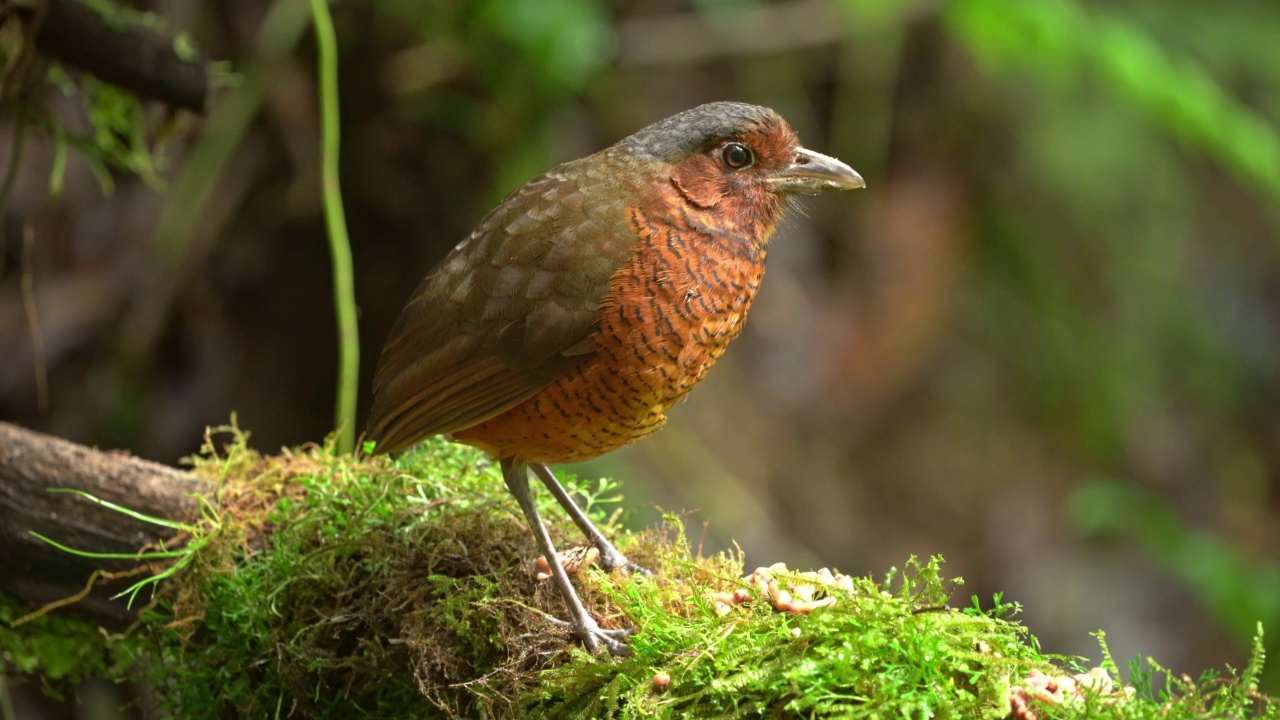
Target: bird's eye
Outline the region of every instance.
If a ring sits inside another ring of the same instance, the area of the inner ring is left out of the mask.
[[[737,142],[726,144],[721,151],[721,158],[725,165],[731,169],[736,170],[740,170],[750,166],[754,160],[753,153],[745,146]]]

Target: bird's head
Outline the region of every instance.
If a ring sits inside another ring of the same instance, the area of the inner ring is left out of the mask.
[[[845,163],[802,147],[786,120],[769,108],[734,102],[715,102],[692,108],[642,129],[618,144],[634,156],[654,162],[667,173],[674,189],[692,209],[715,212],[720,223],[729,223],[748,234],[766,241],[783,210],[787,196],[866,187],[862,177]]]

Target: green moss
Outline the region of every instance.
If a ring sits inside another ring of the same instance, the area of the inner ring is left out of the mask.
[[[615,586],[615,597],[631,616],[644,616],[643,632],[634,640],[635,657],[612,667],[581,656],[539,692],[538,710],[549,714],[588,717],[612,716],[626,707],[641,707],[656,715],[735,717],[745,715],[823,717],[1004,717],[1010,676],[1022,676],[1031,668],[1052,669],[1026,642],[1024,628],[977,613],[944,610],[951,585],[939,577],[940,558],[925,564],[909,562],[909,573],[891,594],[867,579],[856,580],[852,592],[826,589],[837,597],[836,604],[804,616],[777,612],[760,592],[722,618],[700,596],[714,588],[749,585],[736,577],[694,578],[685,616],[675,617],[660,588],[646,588],[634,593]],[[664,695],[654,693],[651,678],[659,671],[672,677]],[[800,581],[796,575],[773,573]]]
[[[147,656],[146,643],[140,635],[129,636],[107,632],[95,624],[78,618],[56,614],[44,614],[13,628],[13,622],[29,614],[30,609],[0,592],[0,676],[7,674],[38,674],[44,682],[46,690],[56,697],[85,678],[98,677],[120,682],[136,672],[139,659]]]
[[[510,502],[490,498],[495,478],[483,458],[462,448],[437,442],[398,463],[335,457],[320,449],[264,460],[235,443],[224,457],[198,460],[196,470],[226,480],[230,502],[222,512],[242,517],[234,526],[223,523],[225,535],[178,588],[170,590],[153,612],[176,621],[164,676],[155,679],[173,688],[168,697],[181,697],[183,717],[262,717],[280,709],[310,717],[346,717],[357,711],[367,717],[434,716],[440,708],[463,714],[492,701],[483,681],[461,692],[453,687],[476,678],[476,670],[511,662],[506,648],[522,636],[542,634],[539,658],[554,647],[556,639],[535,629],[542,617],[517,606],[495,602],[515,591],[548,611],[555,610],[552,596],[539,590],[527,569],[532,552],[527,534]],[[257,479],[246,485],[230,479],[243,468]],[[528,659],[515,668],[530,673],[545,661]]]
[[[1067,659],[1042,655],[1025,629],[1009,617],[1017,607],[999,604],[991,611],[947,609],[958,582],[943,578],[940,559],[910,563],[878,584],[864,577],[839,588],[778,568],[768,573],[778,584],[834,598],[834,604],[800,615],[775,611],[766,586],[747,581],[738,556],[693,557],[674,518],[662,528],[629,535],[606,521],[596,502],[593,511],[631,557],[658,572],[654,579],[587,570],[576,577],[586,603],[606,626],[638,626],[629,659],[590,657],[546,618],[563,612],[552,587],[534,577],[532,538],[494,467],[477,452],[435,440],[395,461],[336,457],[320,446],[261,458],[237,431],[228,447],[195,460],[195,470],[216,480],[219,488],[184,571],[169,579],[128,640],[55,615],[0,634],[9,670],[44,673],[50,682],[92,675],[145,677],[170,713],[183,718],[268,717],[699,717],[1002,718],[1010,714],[1010,697],[1036,673],[1062,677],[1081,670]],[[1242,674],[1165,686],[1162,700],[1150,686],[1156,665],[1136,676],[1145,691],[1130,701],[1115,692],[1084,693],[1074,702],[1033,706],[1039,717],[1205,718],[1222,716],[1280,718],[1280,705],[1255,693],[1262,660],[1260,643]],[[568,522],[554,535],[562,548],[582,542]],[[712,595],[737,591],[741,601],[717,607]],[[545,497],[547,516],[559,524],[563,517]],[[655,688],[655,676],[670,677],[666,688]],[[605,483],[593,495],[611,493]]]

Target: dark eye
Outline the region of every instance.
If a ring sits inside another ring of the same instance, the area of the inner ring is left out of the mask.
[[[753,163],[754,159],[752,152],[745,146],[739,143],[728,143],[721,149],[721,157],[725,165],[731,169],[738,170],[748,167]]]

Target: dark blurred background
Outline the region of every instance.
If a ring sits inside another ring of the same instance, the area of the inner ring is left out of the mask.
[[[690,537],[710,551],[741,544],[750,567],[777,562],[880,576],[912,555],[943,554],[966,583],[953,604],[1003,591],[1047,650],[1101,659],[1090,630],[1103,629],[1119,662],[1150,654],[1180,674],[1243,661],[1258,620],[1280,639],[1280,30],[1280,4],[1178,0],[790,0],[785,2],[542,0],[379,0],[335,4],[341,57],[343,182],[361,313],[362,421],[372,369],[388,329],[420,276],[504,194],[551,165],[590,153],[661,117],[709,100],[734,99],[772,106],[792,122],[806,145],[847,161],[867,178],[867,190],[808,200],[773,240],[768,277],[743,336],[658,436],[573,471],[621,480],[634,525],[658,522],[657,509],[686,510]],[[196,450],[205,427],[236,417],[263,451],[321,439],[331,430],[337,357],[330,266],[319,199],[315,53],[306,1],[158,2],[145,6],[238,73],[239,82],[167,149],[154,179],[118,175],[110,194],[73,152],[61,196],[48,199],[53,143],[31,135],[5,212],[0,267],[0,418],[56,435],[172,463]],[[44,357],[34,353],[21,289],[25,227]],[[0,118],[0,156],[9,164],[13,118]],[[49,96],[75,122],[75,97]],[[47,407],[42,406],[38,368],[47,368]],[[1268,688],[1280,691],[1275,661]]]

